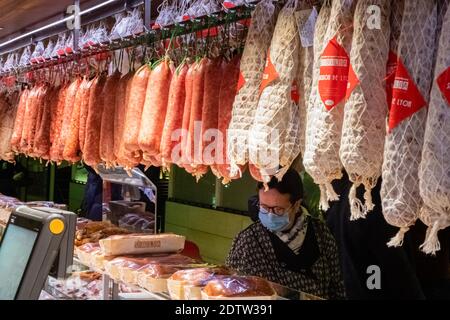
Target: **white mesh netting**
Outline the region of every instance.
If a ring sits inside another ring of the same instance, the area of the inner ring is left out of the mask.
[[[296,1],[289,1],[279,14],[270,46],[270,59],[279,77],[266,86],[261,93],[254,120],[249,132],[249,161],[259,168],[264,170],[263,178],[266,182],[270,181],[270,176],[274,175],[279,166],[288,167],[299,153],[298,132],[298,107],[291,99],[291,86],[297,75],[299,40],[295,15]],[[280,172],[279,179],[284,175]]]
[[[351,220],[365,217],[366,213],[374,208],[371,198],[371,192],[381,174],[381,169],[383,158],[383,150],[386,131],[385,126],[388,108],[386,100],[386,93],[384,80],[386,75],[386,66],[389,49],[389,17],[391,0],[359,0],[356,6],[354,16],[354,27],[350,57],[350,62],[360,83],[354,89],[345,104],[340,151],[340,158],[351,182],[353,182],[349,195],[351,214]],[[356,197],[356,188],[362,184],[365,188],[365,205]],[[370,7],[374,5],[379,7],[380,13],[378,22],[373,22],[373,13]]]
[[[227,151],[230,163],[230,175],[235,176],[240,170],[238,165],[245,165],[248,161],[248,137],[250,126],[252,125],[259,98],[259,89],[264,69],[267,51],[271,41],[276,19],[276,10],[271,0],[263,0],[257,4],[252,14],[252,18],[246,39],[246,43],[241,60],[240,67],[240,73],[245,80],[244,84],[237,94],[233,105],[231,121],[227,133]]]
[[[417,112],[397,125],[386,137],[384,153],[384,160],[382,170],[382,182],[381,193],[383,212],[385,218],[388,223],[401,228],[399,232],[387,245],[392,246],[397,246],[402,244],[404,234],[417,218],[422,202],[419,192],[418,171],[421,156],[427,112],[427,108],[423,107]],[[398,47],[398,55],[425,101],[428,101],[432,75],[433,57],[435,48],[436,10],[434,1],[422,0],[406,0],[404,6],[403,19]]]
[[[443,229],[450,226],[450,114],[449,102],[444,97],[437,83],[437,79],[442,73],[450,67],[450,37],[448,36],[450,32],[450,10],[447,10],[444,20],[439,45],[434,78],[436,79],[433,83],[425,132],[422,159],[419,170],[419,182],[420,194],[424,203],[420,213],[420,219],[429,227],[426,239],[424,243],[421,247],[425,253],[432,254],[441,249],[437,236],[438,230]]]
[[[328,8],[323,6],[316,25],[316,32],[314,45],[315,63],[313,71],[313,86],[307,112],[307,124],[305,144],[305,151],[303,161],[304,168],[313,178],[315,182],[319,185],[321,192],[320,208],[326,211],[329,207],[329,201],[334,201],[339,199],[332,186],[331,181],[342,178],[342,165],[339,158],[339,149],[340,145],[344,106],[344,99],[329,111],[325,107],[318,92],[318,86],[320,71],[320,56],[325,46],[335,36],[337,41],[349,54],[350,50],[352,35],[352,24],[354,5],[354,1],[338,0],[332,2],[331,10],[329,19],[324,19],[325,14],[322,15],[322,11]],[[322,41],[318,42],[321,34],[324,34],[324,27],[326,31]]]

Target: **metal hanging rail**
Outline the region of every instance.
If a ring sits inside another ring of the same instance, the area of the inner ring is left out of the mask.
[[[74,15],[70,15],[26,33],[9,40],[0,43],[0,55],[2,55],[10,53],[57,35],[65,32],[70,31],[65,24],[74,18]],[[144,14],[150,15],[151,9],[151,0],[105,0],[105,1],[84,10],[79,13],[83,18],[80,25],[83,26],[103,20],[114,15],[137,7],[142,5],[146,5],[150,7],[144,7]],[[78,29],[72,30],[74,34],[74,42],[79,39]],[[74,0],[74,5],[79,5],[79,0]]]
[[[202,16],[191,20],[185,21],[154,30],[146,30],[143,34],[136,36],[132,36],[108,43],[104,43],[88,51],[82,52],[76,50],[73,54],[58,58],[52,59],[43,63],[34,65],[29,65],[24,67],[20,67],[12,71],[0,73],[0,77],[12,76],[53,66],[70,62],[97,55],[101,53],[143,45],[150,46],[156,42],[200,31],[250,18],[255,3],[251,3],[209,15]]]

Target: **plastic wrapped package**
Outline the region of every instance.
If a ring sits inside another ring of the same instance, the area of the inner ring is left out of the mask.
[[[66,35],[65,33],[58,35],[58,39],[55,45],[52,53],[52,57],[56,57],[65,55],[65,51]]]
[[[96,45],[100,45],[108,42],[109,41],[107,28],[106,27],[104,23],[100,23],[100,25],[96,28],[93,29],[92,34],[92,38],[95,46]]]
[[[154,215],[149,213],[147,214],[129,213],[120,218],[118,222],[119,223],[119,227],[123,228],[137,232],[153,231],[154,227],[154,221],[155,223]]]
[[[116,40],[125,37],[126,25],[129,18],[123,13],[120,13],[115,15],[115,19],[116,21],[113,27],[112,28],[110,35],[110,39],[112,40]]]
[[[232,276],[228,277],[225,277],[212,280],[208,282],[202,292],[202,296],[204,300],[248,300],[246,299],[255,300],[275,300],[277,296],[276,292],[267,280],[258,277],[248,276]]]
[[[137,35],[143,32],[144,30],[144,23],[142,18],[142,14],[139,8],[135,8],[131,13],[129,16],[128,22],[126,26],[126,36],[130,36]]]
[[[55,43],[51,40],[50,39],[45,49],[43,54],[43,58],[47,60],[52,58],[52,53],[54,49]]]
[[[27,65],[30,64],[31,56],[31,50],[29,46],[27,47],[25,47],[21,56],[19,62],[18,66],[21,66],[22,67]],[[6,65],[5,63],[5,67],[6,69]]]
[[[33,64],[43,62],[45,61],[44,57],[45,47],[42,41],[39,41],[36,45],[33,52],[31,56],[30,62]]]
[[[192,259],[182,255],[176,254],[174,255],[149,255],[129,256],[117,257],[105,263],[104,266],[106,273],[113,279],[122,281],[129,284],[138,284],[138,275],[141,269],[148,269],[145,273],[150,276],[159,277],[160,275],[164,275],[167,273],[161,271],[167,269],[158,269],[159,266],[174,265],[187,265],[196,262]]]
[[[177,300],[201,300],[201,290],[208,282],[217,278],[216,277],[233,275],[235,273],[226,267],[206,267],[204,268],[200,268],[180,270],[174,273],[167,281],[168,290],[172,299]]]
[[[180,235],[170,234],[145,235],[141,234],[130,234],[128,235],[116,235],[99,241],[103,253],[106,255],[138,254],[151,253],[173,253],[182,251],[184,249],[185,237]]]
[[[85,244],[80,246],[76,246],[74,251],[81,263],[87,266],[92,266],[93,264],[93,257],[95,253],[99,253],[100,251],[100,247],[98,243],[87,243]]]

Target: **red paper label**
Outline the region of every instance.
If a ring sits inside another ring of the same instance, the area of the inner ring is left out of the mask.
[[[237,92],[241,91],[240,90],[244,85],[246,81],[242,73],[243,72],[239,72],[239,77],[237,85]]]
[[[212,27],[212,28],[200,31],[197,31],[197,37],[200,37],[204,38],[209,37],[214,37],[218,35],[218,28],[216,27]]]
[[[228,9],[234,8],[235,6],[232,2],[226,1],[224,2],[223,3],[224,7]]]
[[[396,54],[394,52],[390,51],[387,63],[386,78],[386,93],[387,103],[390,109],[392,98],[392,93],[396,70],[397,68],[397,62],[398,58]]]
[[[270,53],[270,49],[269,47],[267,54],[266,62],[265,67],[263,74],[262,80],[260,86],[260,93],[271,83],[279,77],[279,75],[275,68],[271,60]]]
[[[297,104],[298,105],[300,99],[300,95],[298,89],[297,82],[298,81],[294,80],[291,87],[291,100]]]
[[[238,23],[239,23],[247,27],[249,27],[251,23],[251,18],[246,18],[248,19],[243,19],[238,21]]]
[[[344,48],[337,42],[336,38],[332,38],[325,48],[321,56],[320,67],[320,74],[318,86],[320,97],[327,110],[330,110],[340,103],[346,97],[348,78],[349,74],[350,60],[348,55]]]
[[[190,16],[188,15],[183,15],[182,19],[183,21],[187,21],[190,20]]]
[[[359,80],[352,67],[350,65],[348,75],[348,81],[347,86],[346,95],[345,99],[347,100],[348,99],[355,88],[359,83]]]
[[[448,67],[437,79],[437,83],[440,89],[442,94],[445,98],[450,107],[450,67]]]
[[[401,122],[412,115],[426,105],[426,102],[422,96],[416,85],[403,64],[400,58],[397,61],[397,68],[394,81],[393,83],[392,98],[389,115],[389,132]]]

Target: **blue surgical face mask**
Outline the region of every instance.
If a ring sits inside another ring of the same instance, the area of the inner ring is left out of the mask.
[[[263,209],[259,209],[259,218],[262,224],[268,229],[274,232],[280,231],[282,230],[290,223],[289,216],[288,212],[287,212],[282,215],[281,216],[270,213]]]

